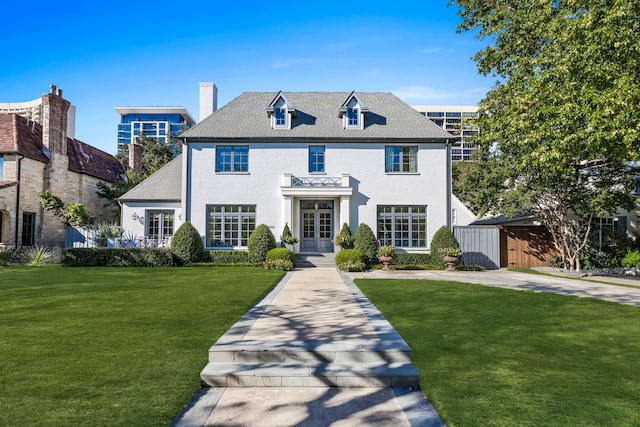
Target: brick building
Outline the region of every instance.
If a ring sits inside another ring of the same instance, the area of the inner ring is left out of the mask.
[[[0,113],[0,247],[31,246],[35,245],[62,246],[64,241],[64,221],[41,208],[39,194],[48,189],[66,204],[81,203],[101,221],[115,221],[115,211],[102,208],[103,201],[96,196],[97,182],[114,182],[121,179],[125,168],[115,157],[76,139],[67,137],[67,120],[70,103],[62,97],[62,91],[52,85],[49,93],[42,95],[42,119],[40,124],[17,114]]]

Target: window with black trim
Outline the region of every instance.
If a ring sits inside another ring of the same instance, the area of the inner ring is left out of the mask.
[[[386,206],[382,205],[377,207],[377,233],[378,239],[381,245],[390,245],[395,247],[418,248],[427,248],[427,210],[426,206],[418,206],[414,205],[406,206]]]
[[[23,246],[33,246],[35,242],[36,213],[32,213],[24,212],[23,215],[22,225],[21,242]]]
[[[318,173],[325,172],[325,146],[309,146],[309,173]]]
[[[417,165],[417,146],[387,146],[385,149],[385,172],[412,173],[417,173],[418,170]]]
[[[248,158],[249,146],[216,146],[216,172],[248,172]]]
[[[246,247],[248,244],[248,240],[256,225],[256,205],[206,205],[206,212],[207,217],[206,228],[206,247]]]

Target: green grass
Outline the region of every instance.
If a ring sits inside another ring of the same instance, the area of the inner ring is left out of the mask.
[[[373,279],[356,279],[357,285],[388,319],[412,348],[414,364],[419,369],[421,386],[449,427],[504,426],[640,426],[640,308],[591,299],[567,297],[553,294],[526,292],[445,281]]]
[[[166,425],[177,415],[200,385],[199,374],[207,362],[208,348],[284,275],[279,271],[267,271],[260,268],[68,268],[58,266],[0,269],[0,425],[20,425],[75,426],[86,425],[149,426]]]

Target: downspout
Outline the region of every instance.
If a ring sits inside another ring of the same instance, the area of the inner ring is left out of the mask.
[[[446,211],[447,209],[446,218],[446,224],[449,229],[453,231],[452,228],[452,172],[451,147],[451,143],[449,139],[447,139],[445,144],[446,148]]]
[[[20,192],[21,170],[21,160],[24,159],[24,156],[17,154],[16,156],[17,160],[17,182],[16,197],[15,220],[15,233],[14,242],[15,248],[18,248],[19,224],[19,219],[20,197]]]

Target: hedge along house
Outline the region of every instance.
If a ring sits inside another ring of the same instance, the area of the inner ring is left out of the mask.
[[[115,221],[116,210],[105,210],[101,199],[96,196],[97,182],[114,182],[122,179],[124,167],[115,157],[74,138],[69,138],[67,130],[70,103],[62,97],[62,91],[51,84],[50,92],[41,95],[42,115],[42,125],[15,113],[0,113],[0,248],[38,245],[63,247],[64,241],[64,221],[41,208],[39,194],[48,189],[66,204],[79,203],[85,205],[86,209],[97,216],[98,221]]]
[[[207,249],[246,249],[248,238],[256,225],[263,223],[270,227],[277,239],[286,223],[299,241],[293,249],[297,252],[331,252],[336,250],[331,240],[345,222],[354,231],[360,223],[368,223],[381,243],[408,251],[427,251],[435,231],[443,225],[451,225],[453,208],[465,208],[450,194],[450,145],[456,138],[390,93],[338,92],[251,92],[242,94],[183,134],[179,191],[175,188],[177,168],[175,160],[121,198],[123,227],[137,236],[155,238],[162,234],[171,233],[184,221],[189,221],[199,230]]]

